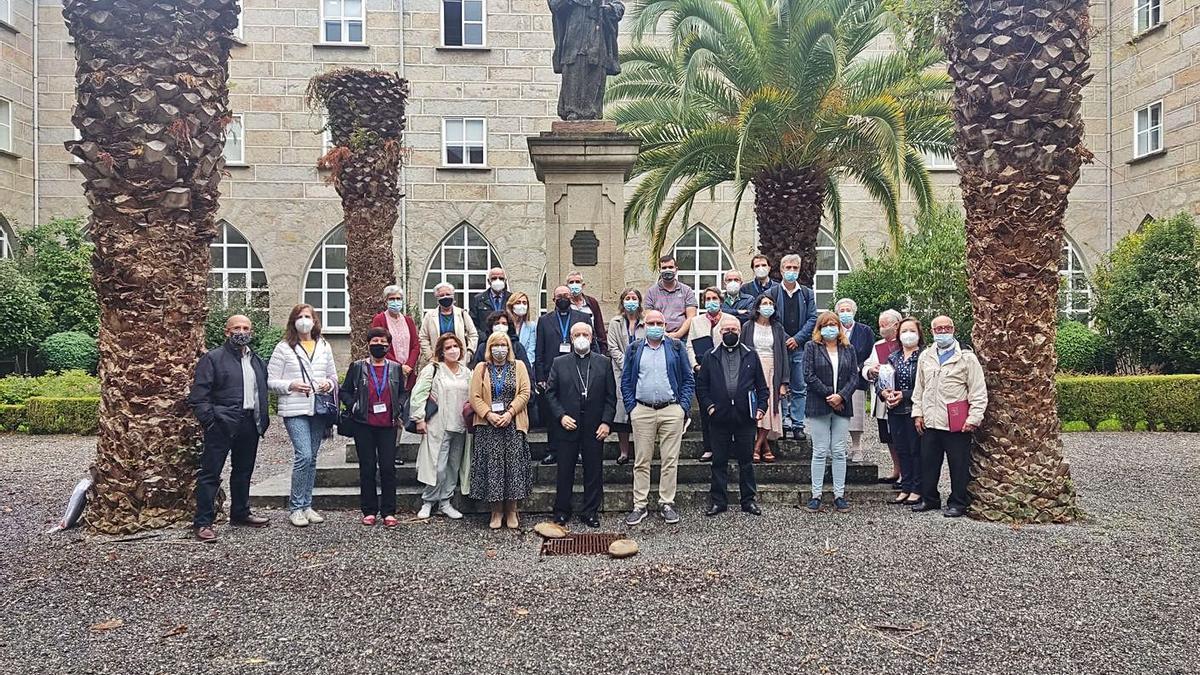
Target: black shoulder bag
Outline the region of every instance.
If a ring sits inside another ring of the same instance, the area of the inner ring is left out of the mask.
[[[427,424],[438,411],[438,404],[437,400],[432,393],[432,380],[431,383],[431,389],[425,403],[425,411],[424,420]],[[409,420],[405,426],[405,430],[411,433],[417,433],[417,421]],[[438,372],[438,365],[435,361],[433,364],[433,379],[436,379]]]

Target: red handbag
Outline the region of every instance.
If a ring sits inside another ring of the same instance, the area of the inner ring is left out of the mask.
[[[475,424],[475,411],[470,400],[467,400],[464,404],[461,412],[466,429],[468,432],[473,431]]]

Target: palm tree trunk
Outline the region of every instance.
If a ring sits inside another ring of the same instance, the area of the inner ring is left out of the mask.
[[[989,404],[973,458],[972,515],[988,520],[1020,523],[1070,521],[1078,514],[1069,465],[1063,458],[1055,400],[1055,342],[1059,260],[1063,241],[1063,215],[1082,163],[1092,157],[1082,144],[1081,89],[1087,83],[1089,18],[1087,0],[1054,0],[1032,3],[1021,0],[968,0],[951,28],[947,48],[954,85],[954,115],[957,132],[956,160],[960,171],[967,219],[967,264],[974,315],[973,341],[989,386]]]
[[[395,264],[393,248],[393,230],[398,218],[398,206],[394,203],[354,206],[345,206],[345,219],[347,250],[348,291],[350,300],[350,312],[352,352],[355,359],[367,356],[367,332],[375,315],[383,305],[382,292],[387,285],[395,283]]]
[[[100,307],[99,337],[101,393],[97,458],[91,470],[93,482],[85,518],[91,529],[106,533],[127,533],[190,519],[200,430],[186,403],[193,367],[204,345],[209,247],[217,232],[215,221],[226,124],[229,120],[227,77],[229,46],[238,11],[235,0],[203,0],[194,4],[165,5],[157,0],[127,0],[119,4],[69,0],[63,9],[77,52],[75,124],[82,138],[65,144],[83,162],[79,165],[92,214],[93,278]]]
[[[784,167],[761,172],[751,180],[755,189],[754,207],[759,235],[759,251],[771,260],[773,277],[779,279],[780,260],[785,254],[794,253],[801,257],[800,282],[811,287],[815,270],[817,237],[824,210],[826,191],[826,178],[822,172],[808,167],[798,169]]]

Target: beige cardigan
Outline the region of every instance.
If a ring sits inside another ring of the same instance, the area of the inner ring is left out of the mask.
[[[982,423],[988,400],[986,385],[982,368],[976,356],[970,351],[965,351],[955,342],[956,353],[943,364],[939,364],[936,345],[928,346],[918,359],[916,379],[912,396],[912,414],[914,418],[923,417],[925,428],[949,431],[947,404],[966,399],[970,403],[966,423],[977,426]]]
[[[421,364],[432,362],[433,349],[440,334],[439,317],[439,309],[432,309],[425,312],[422,318],[419,334],[419,338],[421,350]],[[467,312],[460,308],[454,306],[452,313],[454,320],[454,332],[464,343],[467,352],[462,355],[462,360],[467,363],[475,353],[478,340],[477,328]]]
[[[492,390],[490,373],[486,363],[476,364],[471,381],[469,397],[476,414],[475,426],[487,426],[486,415],[491,412]],[[530,378],[523,362],[510,360],[510,365],[516,367],[517,387],[514,398],[509,408],[515,415],[514,423],[520,432],[528,433],[529,425],[527,409],[531,391]]]

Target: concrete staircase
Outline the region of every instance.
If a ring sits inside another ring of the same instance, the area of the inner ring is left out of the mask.
[[[776,463],[755,465],[760,503],[798,505],[809,496],[811,446],[808,441],[783,440],[775,444]],[[314,509],[357,509],[359,490],[357,455],[353,441],[346,443],[342,453],[338,438],[330,441],[319,458],[314,491]],[[703,449],[700,432],[690,430],[684,437],[678,469],[676,507],[682,510],[703,510],[709,504],[710,464],[697,461]],[[619,447],[614,434],[604,446],[604,512],[625,512],[632,507],[632,462],[618,466]],[[548,448],[545,432],[532,432],[529,436],[532,457],[533,493],[522,505],[522,512],[541,513],[552,511],[557,467],[539,465]],[[420,508],[423,486],[417,481],[415,463],[420,436],[404,433],[399,448],[405,464],[397,469],[398,508],[402,511],[415,511]],[[852,501],[864,499],[880,500],[890,493],[888,487],[875,483],[879,468],[873,463],[849,463],[847,474],[847,496]],[[290,490],[290,471],[252,486],[251,505],[274,508],[286,508]],[[487,513],[487,504],[457,495],[455,506],[466,513]],[[730,462],[730,503],[736,507],[738,470],[736,462]],[[652,467],[651,509],[655,504],[661,464],[656,459]],[[582,467],[577,465],[575,489],[577,495],[582,493]],[[825,479],[827,491],[831,490],[829,468]]]

